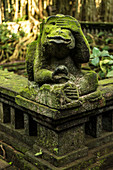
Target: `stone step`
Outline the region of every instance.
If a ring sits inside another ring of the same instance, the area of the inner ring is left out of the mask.
[[[102,136],[98,138],[95,138],[88,135],[86,135],[86,140],[87,138],[85,145],[86,146],[90,149],[90,150],[100,146],[100,147],[104,144],[109,143],[107,142],[112,142],[113,140],[113,132],[107,132],[103,131]]]
[[[112,164],[113,156],[113,152],[111,152],[107,154],[96,159],[96,162],[93,164],[92,164],[85,169],[85,170],[89,170],[90,169],[91,170],[96,169],[94,170],[99,169],[108,170],[113,167],[113,162]]]

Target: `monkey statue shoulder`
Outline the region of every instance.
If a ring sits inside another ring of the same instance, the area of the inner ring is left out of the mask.
[[[81,29],[79,22],[75,18],[65,15],[59,14],[55,16],[51,16],[44,20],[40,27],[40,35],[37,41],[32,42],[29,46],[26,59],[26,63],[28,76],[28,80],[35,83],[39,89],[48,85],[49,87],[53,89],[57,86],[61,87],[65,92],[65,97],[70,100],[77,100],[81,96],[96,91],[98,84],[97,76],[95,72],[91,71],[86,71],[81,69],[81,63],[88,63],[90,55],[90,51],[88,43]]]

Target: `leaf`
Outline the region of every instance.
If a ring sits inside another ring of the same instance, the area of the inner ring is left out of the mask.
[[[54,148],[54,151],[58,153],[58,148]]]
[[[40,152],[36,153],[35,156],[43,155],[42,154],[42,150],[40,148]]]
[[[102,50],[109,50],[110,47],[106,45],[106,46],[103,47]]]
[[[104,50],[101,52],[101,56],[103,57],[108,56],[110,56],[108,51]]]
[[[110,60],[109,63],[110,65],[113,64],[113,60]]]
[[[105,40],[106,42],[107,45],[111,40],[112,42],[112,37],[110,38],[108,38]]]
[[[107,77],[113,77],[113,70],[109,72],[108,73],[106,76]]]
[[[94,55],[92,53],[90,56],[90,59],[93,59],[94,57]]]
[[[96,36],[99,37],[101,36],[104,35],[104,32],[98,32],[100,33]]]
[[[101,71],[99,71],[99,75],[100,79],[106,78],[105,77],[105,73]]]
[[[95,58],[91,60],[91,64],[95,66],[98,66],[99,64],[99,57],[95,57]]]
[[[111,60],[107,59],[103,60],[102,59],[102,64],[104,64],[104,65],[109,63]]]
[[[7,164],[11,165],[14,163],[10,162]]]
[[[113,59],[113,55],[108,56],[112,59]]]
[[[99,57],[101,53],[99,49],[95,47],[94,46],[92,53],[93,51],[93,54],[95,57]]]
[[[112,36],[113,34],[111,33],[109,33],[108,36]]]
[[[103,61],[100,61],[100,67],[103,73],[106,73],[107,71],[107,69],[105,65],[103,65]]]

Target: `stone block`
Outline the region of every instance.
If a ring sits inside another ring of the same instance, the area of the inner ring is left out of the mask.
[[[77,150],[83,147],[84,143],[84,124],[67,129],[64,130],[59,132],[56,131],[43,126],[37,123],[37,145],[38,145],[57,155],[63,155],[67,153],[74,151],[72,150]]]

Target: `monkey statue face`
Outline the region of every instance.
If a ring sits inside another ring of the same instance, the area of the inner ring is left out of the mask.
[[[50,55],[51,53],[51,56],[61,59],[67,56],[72,55],[76,52],[75,50],[79,43],[78,42],[79,42],[76,38],[76,34],[79,34],[77,35],[82,36],[84,43],[84,45],[86,40],[81,30],[80,24],[79,24],[77,20],[70,16],[66,16],[59,14],[58,15],[49,17],[42,25],[43,29],[41,36],[41,41],[40,39],[41,46],[45,48],[43,48],[46,54],[44,55]],[[85,56],[86,60],[88,60],[88,57],[90,56]],[[76,43],[77,40],[77,44]]]

